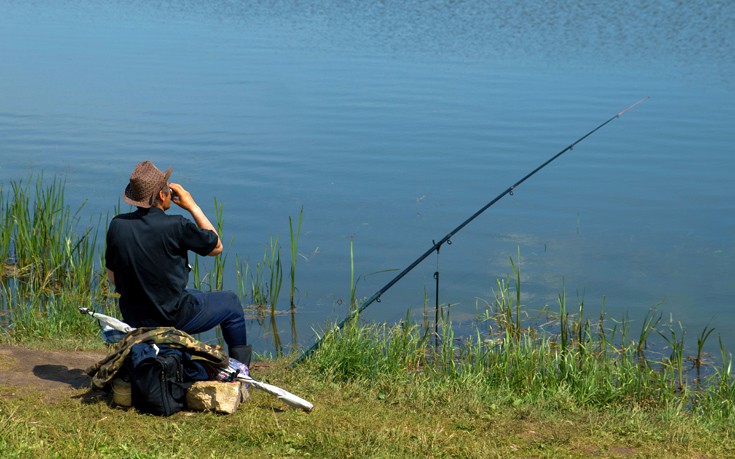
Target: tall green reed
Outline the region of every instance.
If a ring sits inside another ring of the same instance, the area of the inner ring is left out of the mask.
[[[675,376],[676,390],[681,391],[684,389],[684,381],[685,377],[684,364],[684,344],[685,330],[681,322],[678,322],[678,331],[674,328],[673,319],[670,319],[668,328],[665,332],[659,331],[659,333],[668,344],[671,351],[667,361],[664,362],[666,368],[672,370]]]
[[[71,330],[82,321],[76,307],[90,304],[94,299],[100,297],[100,275],[96,269],[97,247],[97,225],[90,225],[85,228],[80,221],[80,215],[84,202],[74,211],[65,203],[64,182],[57,179],[46,181],[39,175],[32,187],[32,180],[11,182],[11,194],[0,194],[0,211],[4,217],[0,251],[2,267],[0,278],[3,288],[2,302],[10,317],[10,330],[17,336],[30,329],[26,324],[33,323],[40,334],[44,330]]]
[[[225,250],[222,254],[213,258],[211,271],[205,267],[205,263],[197,253],[194,257],[194,262],[192,266],[192,282],[195,289],[202,290],[206,286],[208,291],[218,291],[223,289],[224,285],[224,278],[226,271],[226,263],[229,251]],[[224,242],[223,225],[224,227],[223,208],[223,204],[214,197],[215,224],[220,240]]]
[[[699,384],[701,377],[701,368],[703,364],[704,354],[704,350],[705,344],[709,337],[714,331],[714,328],[710,327],[708,323],[697,338],[697,351],[696,355],[693,359],[696,372],[696,380]]]
[[[44,182],[42,176],[36,179],[35,189],[32,191],[29,183],[11,182],[13,192],[9,199],[5,195],[3,207],[7,218],[4,224],[3,240],[10,239],[8,244],[3,243],[5,273],[10,266],[14,276],[43,290],[57,290],[66,285],[72,285],[83,291],[90,292],[94,279],[94,262],[97,246],[97,234],[93,225],[88,226],[80,236],[77,231],[81,224],[79,215],[84,203],[73,213],[64,200],[64,183],[56,179],[49,183]]]
[[[282,284],[283,276],[283,272],[280,254],[280,245],[278,241],[278,237],[275,238],[271,237],[268,250],[267,264],[269,271],[268,297],[271,310],[271,314],[275,314]]]
[[[662,313],[657,313],[656,307],[650,309],[643,320],[638,340],[636,344],[636,356],[640,365],[644,365],[647,364],[646,354],[645,354],[650,336],[656,331],[657,327],[660,322],[662,317]]]
[[[244,266],[241,259],[236,254],[236,276],[237,292],[241,302],[245,302],[247,297],[248,297],[247,280],[249,276],[249,263],[245,262]]]
[[[303,207],[301,207],[298,220],[296,232],[294,229],[291,217],[289,216],[290,246],[291,255],[290,278],[290,301],[291,311],[295,310],[296,270],[298,258],[298,243],[301,230],[303,215]]]
[[[212,290],[222,290],[224,285],[224,277],[226,270],[226,263],[228,255],[228,251],[226,249],[225,252],[214,258],[212,276]],[[224,238],[223,228],[224,224],[223,213],[223,204],[216,199],[215,196],[214,200],[215,218],[218,235],[223,242]]]
[[[732,354],[727,351],[722,341],[722,337],[718,336],[720,356],[720,365],[713,375],[706,379],[703,384],[698,384],[698,388],[693,408],[697,414],[702,415],[715,422],[723,423],[728,426],[732,426],[732,420],[735,419],[735,380],[732,373],[732,367],[733,359]]]
[[[250,272],[250,282],[251,300],[254,306],[262,313],[265,306],[270,306],[271,313],[275,315],[283,280],[283,270],[280,253],[281,248],[277,237],[270,236],[269,243],[265,248],[262,260],[256,264],[255,269]]]
[[[192,281],[194,289],[201,290],[204,283],[206,279],[206,274],[202,277],[201,270],[199,260],[199,256],[195,255],[193,264],[190,265],[192,269],[191,273],[192,275]]]
[[[510,275],[496,280],[497,287],[495,291],[495,300],[493,305],[488,308],[485,315],[486,321],[491,321],[495,323],[498,330],[501,330],[508,338],[520,338],[523,311],[521,305],[521,274],[519,265],[511,258],[512,280]]]
[[[357,302],[357,284],[355,276],[354,253],[354,242],[351,238],[350,243],[350,280],[349,289],[350,295],[349,310],[351,311],[356,310],[359,306]]]
[[[3,187],[0,184],[0,220],[0,231],[2,232],[0,235],[0,280],[4,277],[6,272],[10,266],[8,263],[10,262],[9,258],[11,249],[11,245],[14,228],[14,220],[13,220],[10,202],[7,202]]]
[[[268,302],[268,289],[263,275],[268,263],[267,250],[266,248],[262,262],[256,263],[255,269],[250,274],[250,281],[251,301],[257,308],[262,309]]]

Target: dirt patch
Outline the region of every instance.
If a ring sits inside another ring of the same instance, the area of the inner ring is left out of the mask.
[[[0,351],[0,389],[0,397],[12,397],[24,391],[42,392],[47,400],[67,396],[70,392],[90,388],[91,377],[86,374],[85,370],[102,359],[107,355],[104,351],[63,351],[30,349],[12,346],[1,346]],[[252,363],[251,371],[267,370],[270,365],[266,360]]]
[[[0,386],[8,388],[16,388],[20,391],[26,390],[41,391],[52,397],[55,394],[74,391],[81,389],[89,388],[91,378],[83,371],[106,356],[105,352],[81,351],[64,351],[28,349],[11,346],[2,346],[0,350]],[[2,397],[14,396],[12,391],[3,391]]]
[[[609,446],[609,452],[616,457],[631,457],[637,455],[638,451],[634,448],[629,447],[625,446]]]

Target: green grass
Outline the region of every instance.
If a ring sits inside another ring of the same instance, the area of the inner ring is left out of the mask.
[[[459,366],[449,373],[426,367],[422,353],[404,354],[404,350],[422,347],[412,328],[376,326],[354,328],[331,339],[296,369],[288,369],[286,358],[275,362],[255,375],[312,401],[316,407],[311,414],[288,408],[272,396],[251,390],[251,398],[235,414],[226,416],[207,413],[178,413],[168,418],[153,417],[110,406],[101,392],[99,398],[91,397],[84,390],[53,396],[25,389],[0,387],[0,447],[3,457],[368,457],[729,457],[735,453],[732,424],[681,409],[677,404],[652,405],[633,401],[603,405],[580,403],[571,385],[537,393],[516,385],[500,384],[489,368],[484,375]]]

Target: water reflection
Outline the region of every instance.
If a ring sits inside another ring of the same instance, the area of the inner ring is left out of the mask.
[[[407,1],[403,2],[325,1],[303,3],[290,0],[265,2],[216,3],[199,1],[172,2],[156,1],[146,3],[145,10],[158,20],[187,22],[195,18],[211,27],[259,29],[266,23],[273,33],[284,33],[272,46],[279,48],[317,49],[407,57],[423,56],[538,66],[582,65],[598,69],[601,64],[611,71],[621,68],[645,67],[652,71],[679,72],[694,77],[718,78],[720,84],[728,84],[733,62],[735,6],[730,2],[689,1],[675,4],[665,1],[578,2],[529,0],[521,1]],[[123,3],[112,15],[122,15],[130,6]]]
[[[272,311],[266,313],[264,309],[261,308],[256,316],[248,316],[257,322],[263,334],[269,342],[268,348],[273,350],[275,357],[279,357],[293,353],[298,351],[298,335],[296,317],[296,310],[292,309],[288,312],[281,313]],[[290,339],[286,342],[290,344],[285,347],[281,337],[281,333],[278,329],[278,318],[287,315],[290,317]]]

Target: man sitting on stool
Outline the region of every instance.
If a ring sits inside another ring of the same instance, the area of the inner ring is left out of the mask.
[[[186,289],[189,273],[188,250],[203,256],[217,256],[222,252],[223,246],[216,230],[191,195],[181,185],[168,182],[172,166],[164,174],[149,161],[143,161],[137,165],[123,194],[124,201],[137,207],[136,211],[115,216],[110,223],[107,233],[106,265],[109,279],[120,295],[119,305],[124,321],[133,327],[156,327],[171,326],[190,334],[204,332],[219,325],[228,348],[229,356],[249,366],[251,357],[251,346],[247,345],[246,327],[242,305],[234,292],[228,291],[204,292]],[[189,212],[194,222],[180,215],[166,215],[172,202]]]

